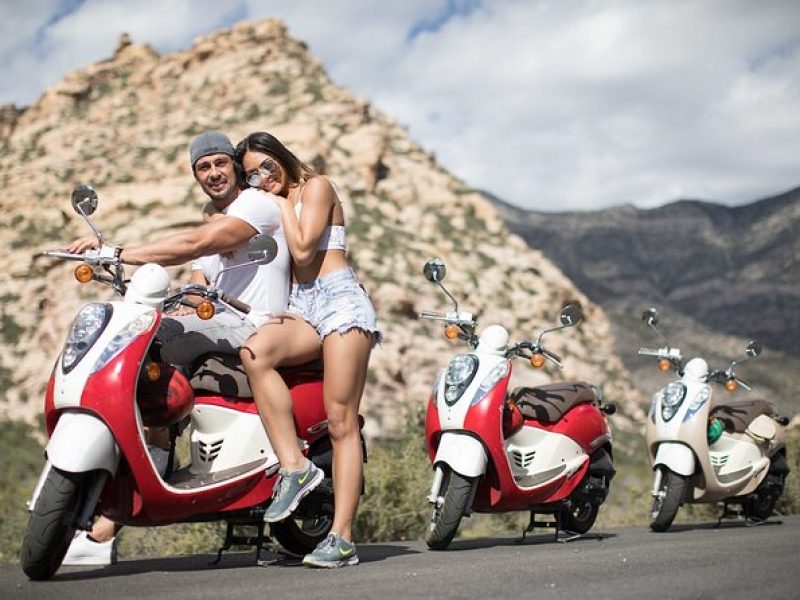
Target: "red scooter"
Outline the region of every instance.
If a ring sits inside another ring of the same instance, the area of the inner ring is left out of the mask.
[[[426,411],[426,441],[434,473],[428,501],[433,506],[427,542],[430,549],[445,550],[451,542],[463,516],[475,511],[487,513],[530,511],[530,523],[524,533],[532,532],[535,526],[555,527],[557,538],[562,531],[568,540],[590,531],[615,473],[612,458],[612,439],[605,415],[616,412],[614,403],[602,403],[599,389],[585,382],[561,382],[507,392],[513,357],[524,357],[537,369],[549,361],[561,367],[561,359],[541,345],[544,334],[578,324],[582,313],[577,305],[569,305],[561,312],[561,326],[542,331],[536,341],[523,341],[509,346],[509,334],[501,325],[490,325],[478,336],[472,314],[459,312],[457,302],[442,284],[446,266],[436,258],[424,265],[425,278],[440,287],[455,305],[451,313],[422,312],[419,317],[444,322],[446,338],[465,340],[471,352],[455,355],[438,376]],[[536,522],[536,513],[554,515],[555,521]]]
[[[80,309],[50,378],[45,399],[45,418],[49,440],[45,452],[47,460],[29,504],[30,516],[21,554],[22,569],[34,581],[49,578],[59,568],[76,529],[90,530],[95,515],[102,514],[120,524],[138,526],[222,520],[227,522],[227,535],[218,557],[233,544],[255,545],[257,562],[265,541],[263,516],[277,479],[278,461],[259,418],[246,377],[237,356],[206,355],[185,373],[161,361],[156,336],[163,312],[200,297],[196,310],[200,318],[211,318],[220,307],[245,313],[250,308],[213,285],[189,285],[169,295],[169,277],[162,267],[152,264],[142,266],[126,281],[123,266],[115,255],[105,247],[82,254],[46,252],[47,257],[84,261],[74,272],[80,282],[96,281],[111,286],[122,300],[90,303]],[[308,457],[326,473],[324,482],[303,500],[291,518],[270,525],[270,533],[286,550],[300,555],[309,552],[327,535],[332,523],[331,447],[323,405],[322,372],[319,363],[282,371],[294,401],[294,418],[298,440]],[[171,428],[172,448],[166,474],[162,477],[149,454],[143,428]],[[275,257],[278,248],[273,238],[258,236],[248,245],[250,264],[266,264]],[[97,196],[89,186],[80,186],[73,194],[73,207],[101,235],[88,217],[97,207]],[[187,427],[191,458],[188,465],[175,469],[175,439],[182,426]],[[235,535],[239,526],[257,526],[257,536]]]

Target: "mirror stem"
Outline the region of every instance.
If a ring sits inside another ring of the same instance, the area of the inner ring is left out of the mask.
[[[458,304],[456,300],[443,285],[441,282],[437,281],[436,283],[447,296],[453,303],[455,308],[455,312],[458,313]]]

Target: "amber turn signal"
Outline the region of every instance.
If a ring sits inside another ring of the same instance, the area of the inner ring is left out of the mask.
[[[458,337],[459,329],[456,325],[447,325],[444,330],[445,336],[448,339],[452,340]]]
[[[670,370],[671,365],[669,360],[663,358],[658,360],[658,367],[660,371],[664,372]]]
[[[89,265],[84,263],[76,267],[74,272],[74,276],[76,280],[82,283],[86,283],[92,280],[94,275],[94,269]]]
[[[532,354],[530,361],[531,365],[536,368],[541,368],[545,363],[545,358],[543,354],[539,353]]]
[[[208,320],[212,318],[215,314],[215,307],[213,303],[207,300],[203,300],[197,305],[196,309],[196,313],[199,318],[203,320]]]
[[[158,381],[161,375],[161,365],[155,362],[151,362],[146,366],[146,371],[148,379],[152,382]]]
[[[725,387],[728,392],[732,392],[736,390],[737,386],[736,380],[732,379],[728,379],[725,384]]]

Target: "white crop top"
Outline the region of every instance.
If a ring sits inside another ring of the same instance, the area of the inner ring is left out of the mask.
[[[325,228],[318,244],[317,251],[336,250],[347,251],[346,230],[345,225],[332,225]],[[300,197],[295,205],[295,210],[298,220],[302,209],[302,203]]]

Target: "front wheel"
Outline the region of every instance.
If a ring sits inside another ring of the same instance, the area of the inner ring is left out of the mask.
[[[666,531],[670,527],[685,496],[688,483],[688,478],[663,467],[663,474],[658,492],[658,496],[654,499],[651,511],[651,521],[650,526],[653,531],[660,532]]]
[[[34,510],[30,516],[22,547],[20,560],[24,572],[31,580],[42,580],[50,578],[61,565],[75,531],[75,521],[80,505],[85,474],[79,474],[64,472],[52,467],[43,485]]]
[[[477,486],[477,479],[466,478],[444,466],[445,470],[441,488],[444,492],[442,503],[434,506],[431,519],[429,532],[425,542],[431,550],[444,550],[448,547],[456,533],[457,529]]]

